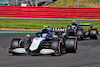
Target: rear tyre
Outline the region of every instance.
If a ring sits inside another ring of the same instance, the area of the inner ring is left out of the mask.
[[[67,54],[68,53],[76,53],[77,49],[77,40],[75,39],[67,39],[65,42],[65,46]]]
[[[97,30],[91,30],[89,31],[90,39],[97,39]]]

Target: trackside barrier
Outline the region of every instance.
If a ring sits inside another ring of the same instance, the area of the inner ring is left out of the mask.
[[[75,7],[35,7],[29,6],[25,7],[17,6],[0,6],[0,16],[3,17],[38,17],[53,18],[100,18],[100,8],[87,8],[89,7],[84,8],[80,7],[81,8]]]

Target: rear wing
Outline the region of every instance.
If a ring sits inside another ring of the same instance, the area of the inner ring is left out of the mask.
[[[93,25],[91,24],[93,23],[79,23],[79,26],[90,26],[91,30]]]
[[[92,23],[79,23],[80,26],[92,26]]]

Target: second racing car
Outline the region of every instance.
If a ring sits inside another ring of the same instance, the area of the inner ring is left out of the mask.
[[[97,39],[98,30],[97,29],[93,29],[93,27],[92,23],[79,23],[75,21],[73,21],[73,23],[69,25],[68,26],[68,35],[71,36],[77,36],[77,38],[82,40],[83,39],[86,37],[90,37],[90,39]],[[84,30],[83,31],[82,26],[90,26],[90,30],[89,28],[88,33],[86,33],[88,32]]]

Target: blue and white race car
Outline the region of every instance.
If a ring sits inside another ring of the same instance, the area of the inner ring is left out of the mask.
[[[67,52],[75,53],[77,50],[77,38],[75,37],[67,36],[66,31],[67,33],[66,28],[55,28],[43,27],[42,29],[42,33],[36,33],[36,37],[32,37],[29,35],[27,35],[27,37],[23,39],[15,38],[11,41],[11,45],[9,49],[9,53],[12,53],[13,55],[24,54],[37,55],[41,54],[45,54],[58,55],[56,56],[63,54]]]

